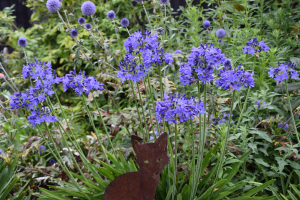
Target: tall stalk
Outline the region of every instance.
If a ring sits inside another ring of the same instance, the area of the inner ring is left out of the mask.
[[[149,103],[148,105],[149,113],[150,118],[151,128],[153,132],[154,138],[156,141],[156,137],[154,131],[154,127],[152,117],[151,107]],[[144,79],[144,84],[145,88],[146,96],[147,99],[151,99],[149,92],[150,94],[150,87],[151,87],[149,84],[149,90],[148,92],[146,82]],[[155,108],[154,106],[153,108]]]
[[[300,143],[299,135],[298,133],[294,117],[292,108],[290,100],[290,96],[288,91],[287,80],[285,80],[285,84],[287,97],[289,105],[289,107],[292,119],[294,130],[295,131],[298,143],[299,145]]]
[[[142,122],[138,106],[136,98],[136,95],[134,91],[133,83],[130,79],[130,83],[131,87],[135,102],[135,105],[137,110],[138,116],[140,123],[140,129],[142,135],[143,133],[143,138],[146,142],[145,134],[143,132]]]
[[[149,74],[147,74],[147,78],[150,94],[153,107],[154,111],[155,110],[155,106],[154,99],[151,86],[150,81]],[[157,130],[160,135],[160,129],[158,121],[156,119]]]
[[[143,103],[143,99],[142,99],[138,83],[137,81],[136,84],[138,91],[140,103],[141,103],[142,113],[145,125],[146,132],[147,136],[147,140],[150,141],[149,136],[149,131],[147,125],[148,124],[146,119]]]
[[[84,95],[82,95],[82,100],[84,104],[88,115],[91,123],[96,134],[99,145],[102,151],[105,156],[107,164],[108,163],[109,163],[107,155],[101,142],[100,137],[100,133],[99,135],[98,131],[95,126],[94,121],[92,117],[88,107],[86,103],[86,101]]]
[[[215,186],[214,186],[216,183],[218,179],[218,175],[223,164],[225,153],[227,145],[228,138],[230,130],[230,124],[232,116],[234,102],[235,94],[236,91],[233,91],[233,95],[232,98],[230,114],[228,123],[228,127],[227,132],[225,136],[225,139],[221,155],[220,160],[218,164],[218,168],[217,171],[216,176],[212,185],[213,185],[213,188],[212,189],[208,200],[210,200],[212,196],[213,191],[214,193]]]
[[[142,1],[142,5],[144,10],[146,14],[146,16],[148,20],[151,30],[153,30],[150,20],[150,19],[148,15],[147,11],[144,4],[143,0]]]

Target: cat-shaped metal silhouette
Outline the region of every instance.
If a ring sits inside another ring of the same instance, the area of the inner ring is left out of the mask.
[[[131,140],[133,148],[136,153],[137,157],[137,162],[140,168],[137,172],[129,172],[122,175],[113,180],[108,186],[105,191],[104,195],[103,200],[153,200],[155,196],[156,192],[156,188],[159,182],[159,178],[160,174],[165,166],[169,163],[169,158],[167,155],[167,149],[168,137],[166,132],[160,135],[154,143],[145,143],[139,144],[138,142],[142,140],[140,137],[133,135],[131,136]]]

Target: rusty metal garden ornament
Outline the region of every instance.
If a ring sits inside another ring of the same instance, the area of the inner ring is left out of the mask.
[[[109,184],[105,191],[104,195],[103,200],[153,200],[155,196],[157,186],[159,182],[159,178],[160,174],[165,166],[169,163],[169,158],[167,155],[167,146],[168,140],[167,133],[163,133],[154,143],[145,143],[139,144],[138,142],[142,140],[139,136],[132,135],[131,138],[133,148],[136,153],[137,157],[137,162],[141,168],[135,172],[129,172],[122,175],[118,177]]]

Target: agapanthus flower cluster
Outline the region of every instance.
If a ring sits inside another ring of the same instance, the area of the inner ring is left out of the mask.
[[[41,109],[37,108],[37,109],[32,111],[32,112],[27,118],[29,122],[30,122],[32,127],[36,127],[34,126],[41,124],[43,122],[49,123],[53,123],[58,121],[58,117],[50,115],[51,110],[44,108]],[[40,151],[40,148],[39,149]]]
[[[245,44],[248,46],[244,46],[242,49],[244,53],[250,54],[254,55],[254,53],[262,51],[268,52],[270,48],[268,47],[262,39],[261,39],[260,43],[257,39],[258,38],[253,38],[255,39],[252,39],[248,42]]]
[[[252,73],[244,71],[241,67],[241,64],[236,68],[235,69],[231,67],[231,63],[230,66],[228,63],[228,65],[223,68],[225,69],[221,69],[219,75],[218,73],[219,78],[216,79],[216,85],[219,86],[225,90],[232,88],[232,90],[240,90],[241,85],[242,86],[247,87],[247,86],[252,87],[254,87],[253,71]]]
[[[294,69],[296,65],[293,63],[287,62],[289,63],[280,64],[280,62],[278,62],[278,66],[277,68],[273,68],[271,67],[269,72],[268,73],[271,78],[273,78],[279,83],[283,82],[284,80],[297,79],[299,76],[298,72],[294,70]]]
[[[204,103],[200,101],[198,102],[197,103],[194,97],[187,98],[185,95],[182,95],[179,93],[173,95],[169,94],[164,96],[163,101],[157,102],[156,109],[156,117],[159,122],[163,120],[167,121],[168,123],[172,123],[176,124],[177,123],[177,119],[179,118],[181,123],[185,122],[190,119],[192,119],[197,115],[200,113],[203,114],[207,111],[205,111]]]
[[[73,89],[78,96],[81,96],[83,92],[85,92],[87,96],[89,94],[91,90],[100,90],[100,91],[104,90],[103,85],[104,84],[100,84],[94,77],[90,76],[86,77],[85,72],[81,72],[81,70],[78,75],[75,71],[70,71],[68,75],[67,73],[62,79],[64,93],[69,88]]]
[[[254,104],[258,106],[257,109],[260,109],[261,104],[265,104],[265,102],[261,100],[259,100]]]
[[[35,110],[39,103],[45,100],[47,96],[52,96],[54,93],[52,85],[60,83],[62,79],[54,75],[54,71],[52,69],[50,62],[46,64],[45,62],[38,62],[35,58],[35,62],[29,63],[23,67],[23,79],[27,78],[36,80],[36,84],[23,92],[18,92],[11,96],[10,103],[11,109],[24,108],[31,110]]]
[[[191,53],[188,57],[188,63],[182,63],[180,68],[179,71],[180,77],[180,82],[183,86],[191,84],[194,81],[199,80],[204,83],[209,82],[213,80],[213,74],[215,69],[218,69],[221,64],[226,61],[226,57],[222,53],[221,49],[214,47],[212,43],[211,42],[210,48],[208,44],[204,45],[202,44],[197,48],[193,47],[191,51]]]
[[[137,81],[141,79],[146,76],[152,66],[158,66],[156,65],[164,63],[172,65],[173,61],[172,54],[170,53],[164,53],[163,48],[160,48],[158,40],[157,35],[151,35],[151,32],[147,31],[143,32],[142,31],[138,31],[133,34],[125,41],[124,45],[127,53],[124,58],[124,60],[120,62],[121,63],[117,66],[121,69],[119,70],[118,75],[123,82],[127,80]]]

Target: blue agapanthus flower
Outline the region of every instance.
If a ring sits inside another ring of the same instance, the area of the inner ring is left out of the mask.
[[[296,79],[294,80],[298,79],[299,75],[297,71],[294,70],[294,69],[296,65],[293,63],[287,62],[289,63],[280,64],[280,62],[278,62],[278,66],[277,68],[273,68],[271,67],[269,72],[268,73],[271,78],[273,78],[279,83],[283,82],[285,80]]]
[[[35,61],[31,63],[29,63],[23,67],[23,78],[26,78],[36,80],[35,85],[27,89],[23,92],[14,93],[14,95],[11,95],[10,103],[11,109],[24,108],[31,110],[35,110],[39,103],[45,100],[47,96],[52,96],[54,93],[52,84],[58,84],[61,82],[62,78],[57,77],[52,69],[50,62],[46,64],[45,62],[38,62],[36,58]]]
[[[207,111],[205,111],[204,103],[200,101],[198,102],[197,103],[194,97],[187,98],[185,95],[182,95],[179,93],[173,95],[169,94],[164,96],[163,101],[161,101],[157,102],[156,111],[156,117],[159,122],[163,120],[167,121],[168,123],[172,123],[176,124],[177,122],[178,117],[181,123],[185,122],[190,119],[192,119],[197,115],[200,113],[203,114]]]
[[[240,90],[240,87],[244,86],[245,87],[249,86],[250,87],[254,87],[253,71],[252,73],[246,72],[242,69],[241,68],[241,64],[236,68],[235,69],[230,66],[231,67],[226,67],[223,69],[221,69],[219,75],[218,73],[219,78],[216,79],[216,85],[219,86],[225,90],[232,88],[232,90]]]
[[[46,2],[46,6],[50,12],[54,13],[58,11],[60,8],[61,4],[59,0],[49,0]]]
[[[94,3],[90,1],[87,1],[83,3],[81,7],[81,10],[84,15],[90,16],[94,14],[96,10],[96,7]]]
[[[172,54],[170,53],[164,53],[163,47],[160,49],[157,35],[151,35],[151,32],[147,31],[143,32],[142,31],[138,31],[128,37],[124,44],[127,53],[124,58],[118,66],[121,70],[117,73],[123,82],[127,80],[137,81],[147,75],[147,74],[152,66],[156,67],[158,63],[159,64],[166,63],[164,64],[172,65],[173,61]]]
[[[2,153],[2,149],[0,149],[0,156]]]
[[[180,79],[180,83],[183,85],[188,85],[192,83],[194,81],[199,80],[204,83],[209,82],[213,80],[213,74],[215,69],[218,69],[221,64],[227,60],[224,54],[220,54],[222,53],[221,49],[214,47],[212,43],[211,42],[210,48],[208,44],[204,45],[202,44],[197,48],[193,47],[191,51],[191,53],[188,57],[188,63],[182,63],[180,69],[179,68]]]
[[[69,88],[73,89],[78,96],[81,96],[84,91],[88,96],[91,90],[100,90],[100,91],[104,90],[103,85],[105,84],[100,84],[94,77],[90,76],[86,77],[85,72],[81,72],[81,70],[77,75],[75,71],[70,71],[68,75],[67,73],[62,79],[64,93]]]
[[[260,109],[261,104],[265,104],[265,102],[261,100],[259,100],[254,104],[258,106],[257,108]]]
[[[254,55],[254,53],[262,51],[269,52],[269,48],[270,49],[265,43],[262,39],[261,39],[260,43],[257,39],[258,38],[253,38],[255,39],[252,39],[248,42],[245,44],[248,46],[245,46],[242,48],[243,52],[247,54],[251,54]]]
[[[34,127],[37,125],[41,124],[43,122],[50,123],[54,123],[58,121],[58,117],[54,116],[51,116],[50,113],[51,110],[44,108],[40,109],[38,108],[32,111],[32,112],[27,118],[33,128]]]
[[[45,150],[46,152],[46,147],[44,145],[40,145],[38,148],[40,155],[44,153]]]
[[[27,41],[26,38],[19,38],[18,43],[19,46],[21,47],[25,47],[27,45]]]

